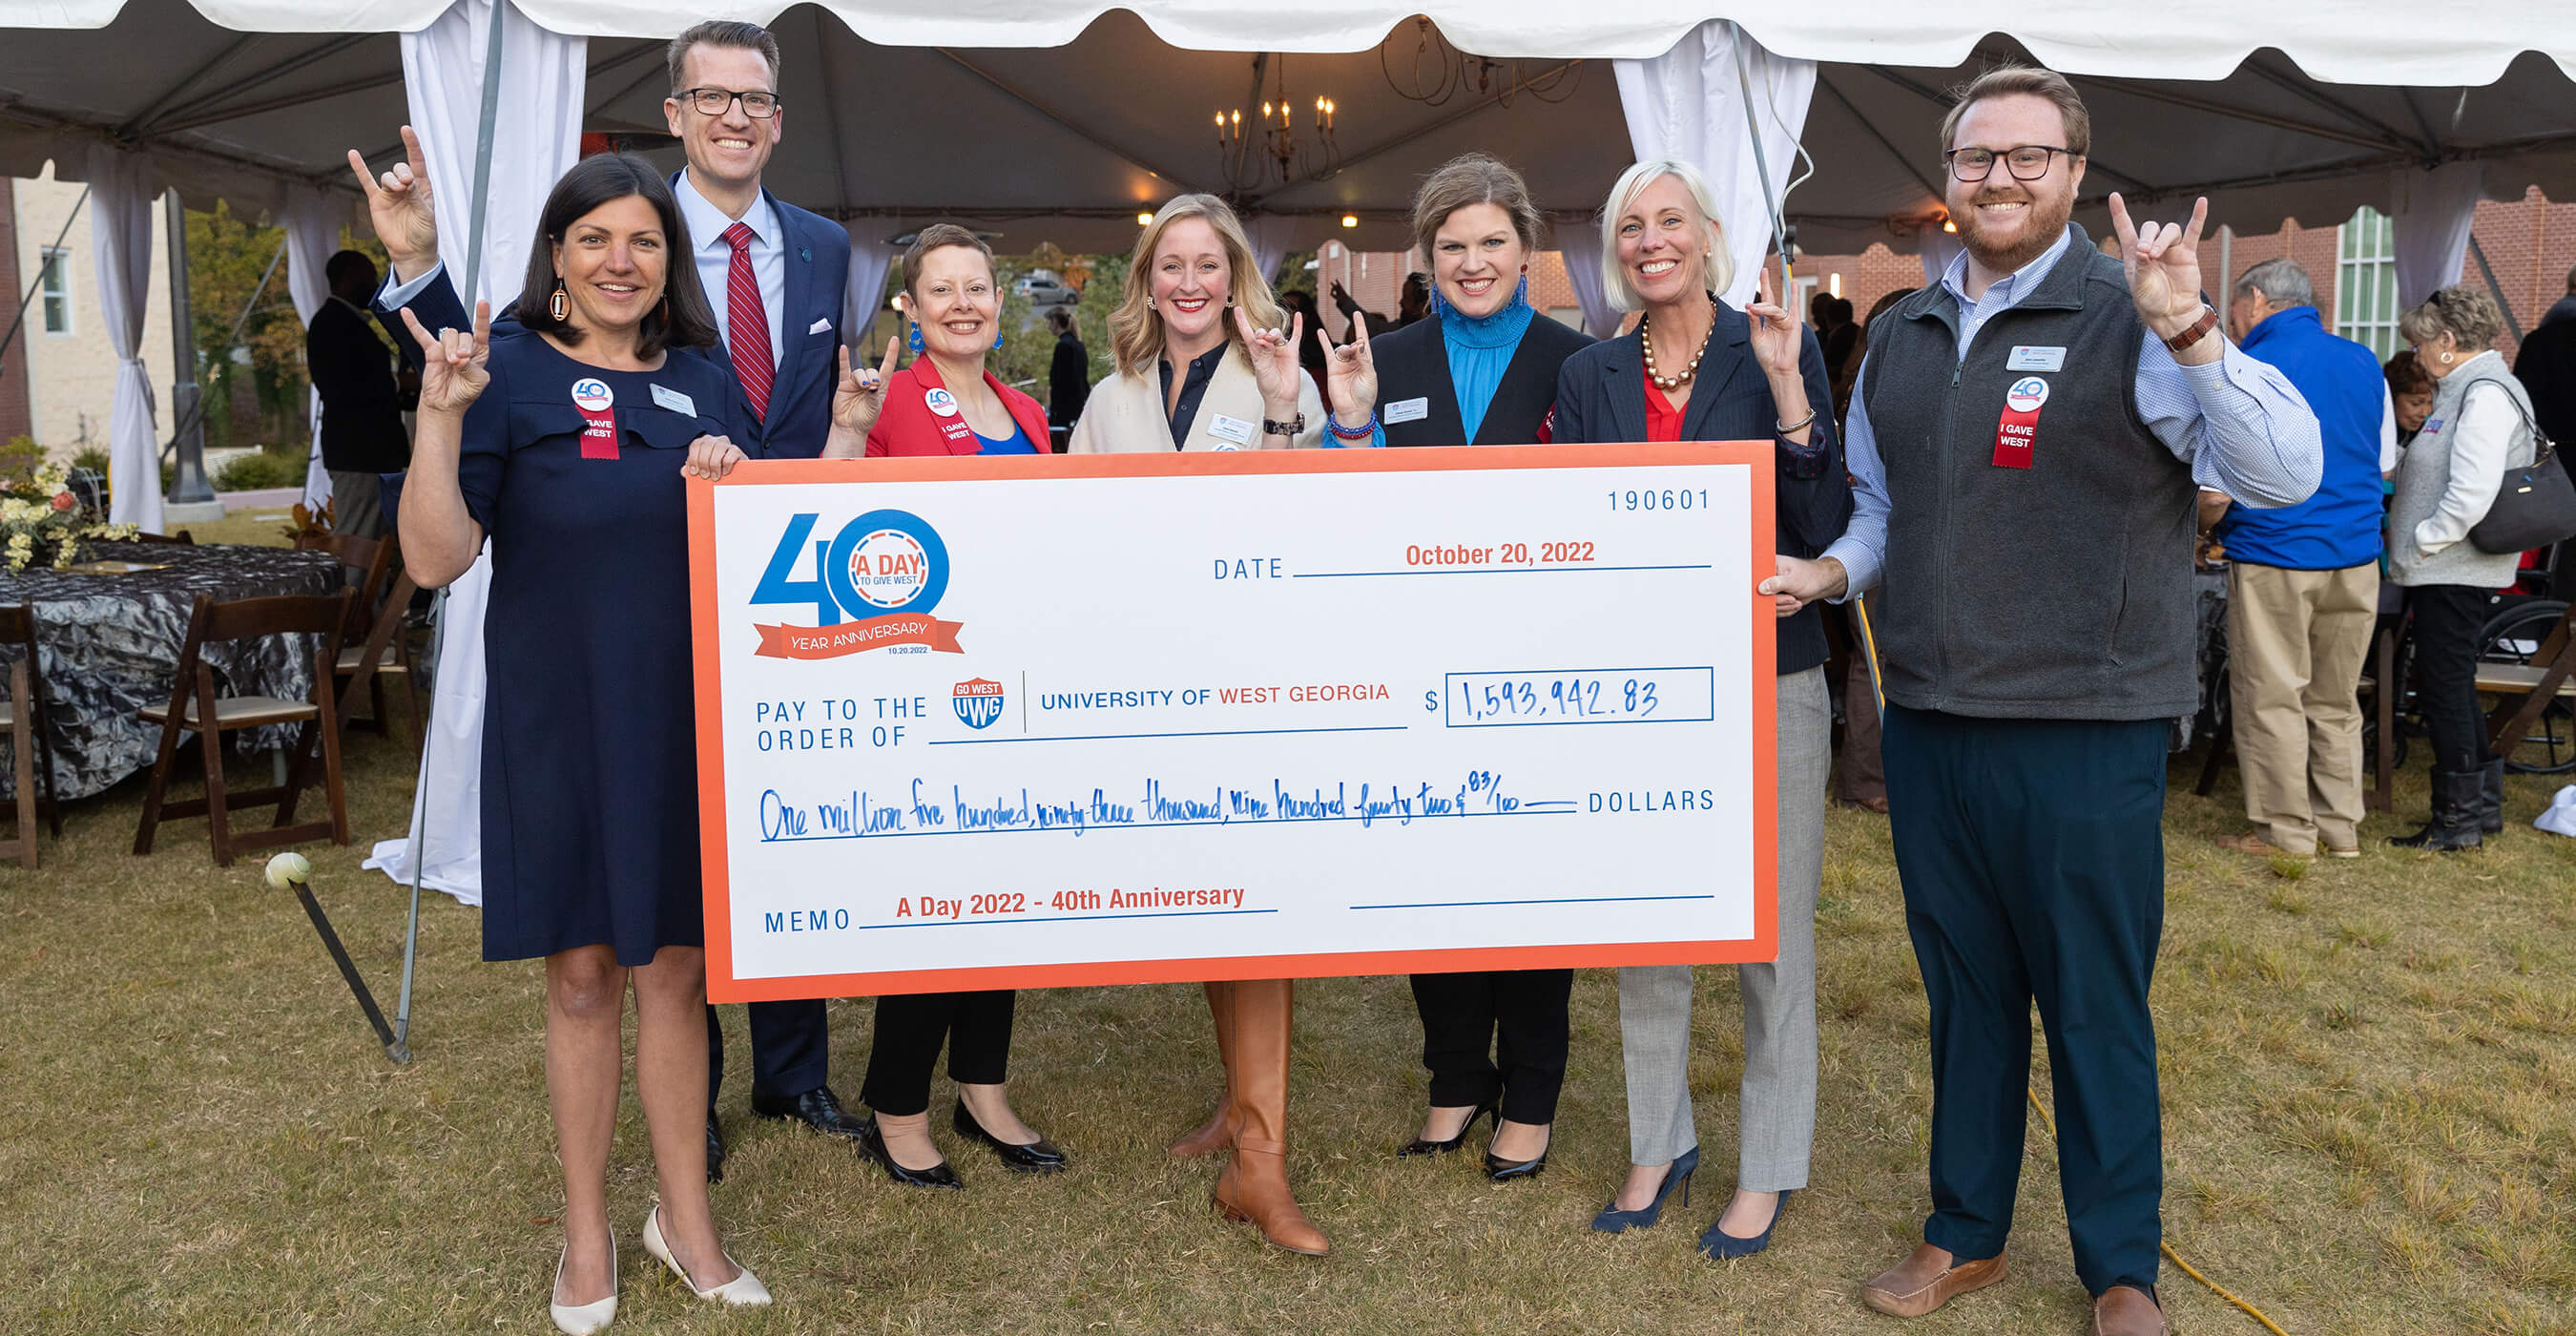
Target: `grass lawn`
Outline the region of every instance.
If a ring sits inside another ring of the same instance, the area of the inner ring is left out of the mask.
[[[1220,1076],[1194,985],[1031,993],[1022,998],[1013,1088],[1020,1111],[1077,1158],[1071,1175],[1028,1181],[941,1130],[969,1192],[900,1191],[845,1147],[747,1116],[749,1053],[738,1007],[726,1015],[736,1067],[722,1103],[735,1154],[715,1201],[732,1249],[783,1297],[771,1311],[712,1313],[657,1275],[635,1240],[653,1189],[638,1106],[627,1097],[610,1187],[625,1276],[619,1329],[718,1332],[1894,1332],[1900,1325],[1861,1307],[1856,1284],[1909,1247],[1925,1210],[1926,1018],[1882,818],[1832,812],[1821,919],[1822,1100],[1815,1169],[1768,1254],[1720,1267],[1690,1252],[1731,1182],[1740,1021],[1731,970],[1702,971],[1694,1081],[1708,1161],[1693,1202],[1655,1230],[1613,1239],[1583,1229],[1623,1171],[1626,1140],[1612,977],[1578,978],[1572,1071],[1546,1176],[1503,1188],[1474,1173],[1472,1153],[1433,1163],[1389,1158],[1420,1118],[1419,1035],[1402,979],[1337,979],[1301,984],[1292,1177],[1337,1252],[1321,1262],[1277,1254],[1207,1210],[1216,1164],[1167,1162],[1160,1146],[1204,1115]],[[413,1065],[387,1062],[292,897],[262,888],[257,857],[214,869],[199,820],[165,825],[155,856],[131,857],[136,784],[76,808],[39,874],[0,867],[0,1286],[0,1332],[543,1332],[560,1202],[541,1078],[540,966],[480,964],[477,914],[434,894],[425,903]],[[2448,858],[2385,849],[2393,821],[2369,822],[2364,860],[2272,868],[2209,847],[2241,825],[2234,786],[2191,798],[2196,758],[2175,768],[2166,937],[2158,975],[2170,1238],[2185,1258],[2296,1333],[2576,1331],[2576,845],[2527,828],[2551,786],[2512,780],[2514,829],[2479,854]],[[318,893],[389,1010],[401,944],[403,894],[359,865],[368,843],[405,828],[411,753],[405,744],[352,738],[352,848],[309,845]],[[1907,1330],[2060,1334],[2084,1331],[2047,1136],[2033,1118],[2011,1278]],[[2164,1293],[2180,1331],[2256,1333],[2254,1323],[2169,1268]],[[869,1042],[870,1004],[843,1000],[832,1008],[836,1086],[854,1101]],[[2424,810],[2421,771],[2400,792],[2401,813]]]

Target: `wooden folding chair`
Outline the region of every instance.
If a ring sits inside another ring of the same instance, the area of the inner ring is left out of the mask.
[[[370,694],[369,726],[380,736],[390,737],[386,683],[390,679],[403,689],[416,746],[424,740],[410,641],[404,634],[405,616],[417,588],[406,572],[397,574],[383,606],[362,643],[341,648],[336,673],[340,722],[344,729],[357,722],[350,708],[360,681],[365,682]]]
[[[298,536],[295,546],[300,550],[328,552],[337,557],[343,567],[354,573],[358,598],[353,607],[350,625],[344,628],[343,643],[363,641],[372,625],[380,596],[398,550],[392,540],[308,531]]]
[[[9,735],[14,769],[17,823],[15,840],[0,841],[0,857],[15,856],[27,870],[39,867],[36,824],[40,814],[49,819],[51,833],[58,839],[61,832],[59,804],[39,793],[39,785],[50,788],[52,772],[50,746],[44,727],[45,695],[36,639],[36,619],[30,606],[0,606],[0,643],[21,649],[21,656],[10,664],[8,698],[0,704],[0,727]]]
[[[136,855],[150,854],[157,824],[165,818],[207,815],[217,864],[229,867],[236,851],[327,836],[336,844],[348,844],[333,675],[354,589],[334,595],[290,595],[222,602],[198,594],[168,705],[143,708],[139,717],[162,726],[162,739],[151,774],[134,847]],[[206,645],[272,636],[305,634],[319,637],[311,699],[304,702],[255,695],[217,696],[214,671],[201,657]],[[285,784],[235,793],[225,791],[222,734],[240,729],[299,723]],[[165,803],[164,796],[182,732],[198,733],[207,793],[203,798]],[[292,825],[300,792],[307,786],[317,739],[325,777],[329,819]],[[229,817],[234,807],[275,806],[273,826],[263,831],[235,835]]]

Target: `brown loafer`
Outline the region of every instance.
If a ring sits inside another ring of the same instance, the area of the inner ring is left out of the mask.
[[[2131,1286],[2121,1285],[2107,1290],[2094,1301],[2091,1331],[2094,1336],[2169,1336],[2171,1329],[2163,1315],[2158,1301],[2149,1293]]]
[[[1861,1295],[1870,1308],[1893,1316],[1912,1317],[1930,1314],[1956,1296],[1986,1287],[2002,1279],[2006,1271],[2005,1255],[1958,1263],[1949,1252],[1927,1244],[1919,1245],[1905,1261],[1875,1277],[1865,1285]]]

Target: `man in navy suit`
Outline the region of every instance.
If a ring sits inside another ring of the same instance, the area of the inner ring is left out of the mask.
[[[694,25],[671,42],[666,119],[686,154],[687,166],[671,179],[747,420],[759,423],[757,442],[741,442],[757,458],[817,458],[827,437],[850,243],[841,225],[777,199],[761,186],[762,173],[783,131],[784,106],[776,91],[781,52],[774,36],[755,23],[711,21]],[[752,1109],[761,1116],[794,1119],[825,1133],[858,1141],[865,1122],[845,1113],[829,1085],[825,1003],[811,999],[748,1004],[754,1059]],[[376,304],[381,314],[409,304],[426,328],[467,327],[466,314],[436,258],[430,191],[415,136],[406,126],[407,162],[386,173],[374,224],[395,272]],[[714,1105],[723,1077],[723,1035],[713,1005],[708,1008],[709,1066],[708,1162],[710,1179],[720,1177],[726,1149]]]

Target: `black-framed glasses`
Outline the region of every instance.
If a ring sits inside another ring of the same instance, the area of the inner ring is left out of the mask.
[[[739,92],[713,87],[700,87],[682,91],[677,96],[703,115],[717,117],[725,115],[734,101],[739,100],[746,115],[755,119],[767,119],[775,116],[782,102],[774,93],[759,90]]]
[[[1987,179],[1998,159],[2003,161],[2013,179],[2024,181],[2036,180],[2046,175],[2055,155],[2078,156],[2071,150],[2056,146],[2024,145],[1999,152],[1982,148],[1957,148],[1943,154],[1953,176],[1963,183],[1981,182]]]

